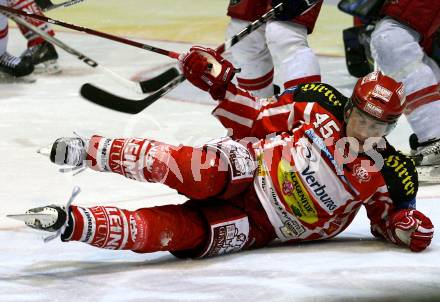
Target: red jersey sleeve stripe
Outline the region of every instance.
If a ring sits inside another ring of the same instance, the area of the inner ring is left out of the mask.
[[[229,112],[247,119],[255,120],[258,115],[260,111],[256,109],[251,108],[241,104],[231,102],[228,100],[224,100],[226,101],[222,101],[215,109],[214,112],[218,109],[222,109]]]
[[[234,94],[228,91],[227,91],[225,96],[225,100],[223,101],[228,101],[234,103],[240,104],[251,108],[255,110],[259,110],[261,107],[260,103],[255,100],[252,96],[244,94]]]
[[[289,104],[283,105],[281,106],[264,109],[265,110],[261,111],[257,118],[257,120],[259,120],[266,117],[272,117],[285,113],[289,113],[291,112],[293,108],[293,104],[291,103]]]
[[[310,124],[311,117],[311,113],[314,105],[316,103],[307,103],[307,105],[305,107],[304,114],[303,112],[304,121],[306,124]]]
[[[225,110],[221,108],[218,108],[213,111],[213,115],[217,117],[223,117],[232,121],[236,123],[246,127],[251,128],[253,124],[253,120],[246,118],[240,116]]]

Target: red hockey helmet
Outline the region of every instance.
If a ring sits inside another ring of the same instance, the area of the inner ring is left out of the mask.
[[[375,71],[359,79],[355,85],[351,99],[352,104],[360,110],[370,116],[380,121],[392,124],[397,122],[398,119],[405,109],[406,101],[403,83],[397,82],[391,78],[382,74],[380,71]]]

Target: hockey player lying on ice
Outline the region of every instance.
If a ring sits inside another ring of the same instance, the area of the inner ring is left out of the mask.
[[[343,231],[351,222],[361,206],[365,206],[371,223],[371,232],[376,237],[419,252],[428,247],[433,235],[433,226],[429,218],[415,209],[418,185],[416,172],[412,160],[395,150],[384,138],[394,127],[405,106],[403,85],[375,71],[357,82],[351,98],[346,98],[330,85],[319,83],[302,84],[275,97],[258,99],[231,83],[234,73],[233,65],[211,50],[194,46],[180,61],[183,72],[192,84],[210,93],[219,103],[212,113],[232,133],[229,137],[210,142],[201,147],[175,146],[149,139],[131,138],[113,139],[97,136],[88,139],[74,138],[59,138],[52,146],[51,161],[72,166],[88,165],[91,169],[122,174],[126,177],[142,181],[163,183],[190,198],[185,204],[152,207],[130,211],[109,206],[86,208],[72,205],[67,209],[55,206],[32,209],[30,213],[47,213],[50,219],[26,218],[26,224],[37,229],[56,231],[68,220],[68,225],[61,237],[63,241],[81,241],[100,248],[132,250],[139,253],[169,251],[177,257],[205,257],[263,247],[277,240],[291,245],[297,242],[332,238]]]

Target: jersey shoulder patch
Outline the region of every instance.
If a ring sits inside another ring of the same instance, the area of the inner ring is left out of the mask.
[[[383,156],[384,164],[381,170],[381,174],[382,174],[394,204],[399,208],[414,201],[418,190],[418,176],[414,161],[409,156],[405,155],[387,143],[387,148],[378,152]]]
[[[301,84],[297,86],[293,93],[294,98],[295,102],[315,102],[328,111],[332,113],[335,117],[341,121],[343,121],[344,117],[344,108],[348,98],[343,95],[335,88],[330,85],[323,83],[307,83],[305,84]]]

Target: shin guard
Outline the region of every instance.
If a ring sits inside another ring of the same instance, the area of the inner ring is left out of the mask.
[[[148,252],[182,250],[193,249],[206,242],[208,236],[205,227],[205,223],[199,216],[197,211],[183,205],[169,205],[157,207],[140,209],[135,211],[129,211],[115,207],[101,206],[86,208],[71,206],[70,218],[69,223],[70,227],[62,237],[62,241],[81,241],[100,248],[117,250],[124,249],[144,253]]]
[[[204,199],[221,194],[229,181],[228,172],[228,165],[221,160],[219,152],[205,148],[200,148],[185,146],[175,146],[151,140],[134,138],[126,139],[109,139],[97,136],[93,136],[90,141],[88,153],[88,166],[98,171],[109,171],[123,175],[128,178],[147,182],[162,183],[193,199]]]

